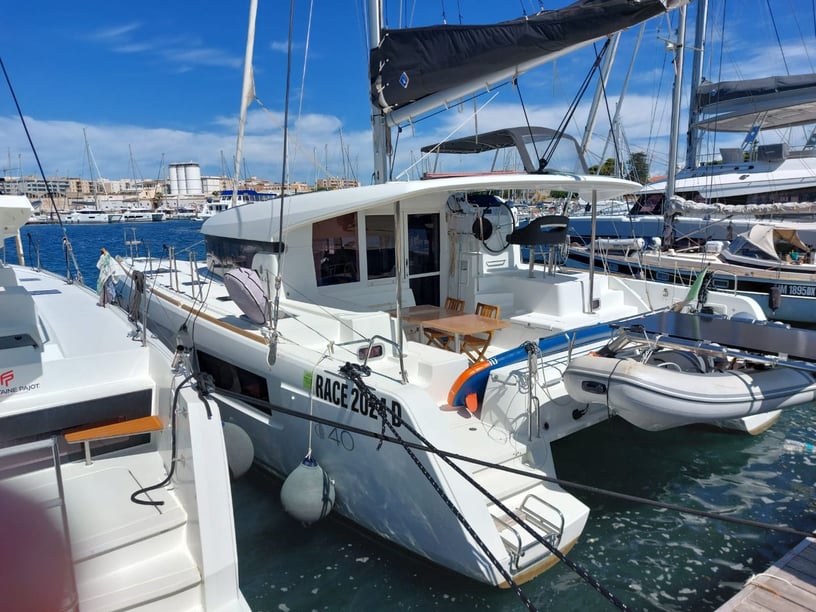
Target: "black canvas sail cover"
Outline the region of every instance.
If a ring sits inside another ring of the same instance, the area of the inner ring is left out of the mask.
[[[796,75],[778,76],[734,81],[710,82],[705,81],[697,86],[695,99],[700,117],[696,127],[710,130],[744,132],[751,128],[761,115],[763,128],[772,129],[812,123],[816,122],[816,73]]]
[[[687,0],[580,0],[564,8],[541,11],[535,15],[490,25],[443,25],[382,31],[380,46],[371,50],[369,70],[372,102],[386,113],[410,104],[433,94],[480,80],[483,76],[507,72],[512,76],[515,68],[530,62],[544,63],[549,55],[553,58],[651,18],[684,3]]]

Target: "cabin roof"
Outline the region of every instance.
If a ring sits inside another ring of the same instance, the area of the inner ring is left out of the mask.
[[[338,190],[307,193],[283,199],[283,224],[286,231],[340,215],[393,205],[399,202],[403,210],[408,210],[421,199],[433,196],[446,197],[450,194],[477,191],[518,189],[548,191],[556,190],[572,192],[587,200],[591,199],[593,189],[597,192],[598,201],[637,191],[641,187],[638,183],[609,177],[565,174],[515,174],[511,175],[487,175],[395,182]],[[207,220],[201,231],[208,236],[239,237],[247,240],[270,241],[277,239],[281,200],[251,203],[226,210]]]

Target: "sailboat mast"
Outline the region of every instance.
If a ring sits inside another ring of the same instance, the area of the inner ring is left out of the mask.
[[[83,135],[85,143],[86,155],[88,160],[90,177],[95,209],[99,209],[98,200],[98,192],[96,182],[94,176],[94,167],[92,155],[87,137],[86,128],[83,128]]]
[[[616,104],[616,108],[604,146],[600,159],[599,170],[601,166],[606,158],[607,151],[610,145],[613,141],[617,143],[622,142],[623,133],[620,129],[620,117],[623,106],[625,95],[626,95],[638,52],[641,44],[645,29],[645,23],[643,23],[639,30],[628,69],[621,87],[621,91]],[[618,145],[616,143],[616,158],[620,157],[617,151]],[[625,160],[619,159],[619,163]]]
[[[235,163],[233,179],[232,207],[237,205],[238,180],[241,162],[245,123],[248,106],[254,96],[254,86],[252,72],[252,61],[254,49],[255,26],[257,11],[257,0],[250,0],[250,6],[249,19],[242,88],[241,101],[239,117],[239,125],[236,148]]]
[[[687,136],[686,167],[690,169],[696,168],[698,164],[697,160],[699,145],[699,129],[696,125],[699,117],[699,110],[696,99],[699,85],[702,79],[702,71],[705,49],[705,36],[707,24],[708,0],[698,0],[695,28],[695,37],[689,110],[689,123]]]
[[[673,45],[675,54],[675,76],[673,88],[671,122],[666,189],[665,199],[667,203],[674,194],[676,176],[677,154],[679,138],[680,101],[682,90],[686,20],[686,4],[679,8],[679,22],[676,41]]]
[[[373,144],[374,162],[372,182],[376,184],[386,183],[388,179],[388,151],[390,140],[390,128],[381,109],[372,103],[372,112],[371,116],[373,137]],[[382,0],[368,0],[369,10],[369,39],[372,50],[380,45],[382,26]]]
[[[581,154],[585,159],[587,156],[597,116],[597,111],[602,97],[606,97],[606,90],[612,66],[614,62],[618,47],[621,33],[617,31],[612,38],[611,48],[605,56],[602,62],[600,76],[594,95],[589,112],[581,145]],[[599,165],[602,165],[605,160],[601,159]]]

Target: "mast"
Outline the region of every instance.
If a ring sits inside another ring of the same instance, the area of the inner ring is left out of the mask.
[[[592,134],[597,116],[597,110],[600,103],[601,97],[605,95],[610,73],[617,51],[621,34],[620,32],[616,32],[613,36],[610,49],[603,59],[600,76],[594,95],[590,109],[581,145],[581,155],[586,158],[590,143]],[[603,158],[599,165],[603,164]]]
[[[692,70],[688,125],[686,156],[686,167],[692,169],[697,167],[697,154],[699,146],[699,129],[696,124],[699,116],[699,110],[696,100],[699,85],[702,79],[702,71],[705,49],[705,35],[707,24],[707,18],[708,0],[698,0],[695,28],[695,38]]]
[[[387,123],[384,112],[372,102],[371,121],[372,122],[374,163],[372,181],[375,184],[385,183],[388,179],[388,150],[390,146],[390,128]],[[378,47],[381,39],[382,19],[382,5],[381,0],[369,0],[369,40],[372,49]]]
[[[252,71],[252,61],[254,49],[255,25],[257,10],[257,0],[250,0],[250,8],[247,41],[245,56],[242,90],[239,118],[239,125],[236,148],[235,163],[233,181],[232,206],[235,206],[237,202],[238,180],[240,169],[247,108],[254,96],[254,85]]]
[[[99,210],[98,199],[98,192],[93,170],[94,170],[94,165],[92,155],[87,137],[86,128],[83,128],[83,135],[85,143],[86,155],[88,160],[90,177],[95,209]]]
[[[639,30],[628,69],[624,79],[619,97],[617,101],[615,110],[600,159],[599,170],[605,159],[608,148],[615,137],[620,140],[623,134],[620,129],[620,116],[625,96],[626,95],[636,59],[645,29],[645,22]],[[622,159],[618,159],[618,164],[625,161]],[[617,150],[616,158],[620,157]]]
[[[665,200],[666,204],[674,194],[676,174],[677,152],[679,137],[680,101],[682,90],[686,20],[686,4],[679,8],[679,22],[676,42],[670,43],[675,53],[675,76],[673,88],[671,122],[668,163]]]

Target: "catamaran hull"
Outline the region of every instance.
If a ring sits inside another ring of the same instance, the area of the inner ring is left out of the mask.
[[[604,403],[610,411],[642,429],[657,431],[694,423],[708,423],[757,415],[804,404],[816,399],[816,380],[812,374],[789,368],[779,367],[763,370],[752,369],[702,373],[681,371],[642,363],[629,359],[611,358],[587,355],[574,359],[564,374],[564,380],[568,393],[574,400],[588,404]]]
[[[436,454],[414,450],[419,462],[451,502],[449,507],[401,445],[385,442],[380,448],[378,440],[362,433],[383,434],[382,417],[338,371],[344,360],[328,358],[316,351],[284,340],[278,345],[276,363],[267,365],[268,348],[257,327],[242,321],[239,333],[231,323],[202,316],[192,318],[172,295],[167,301],[158,290],[150,299],[151,326],[165,340],[175,345],[174,334],[185,321],[193,326],[197,356],[210,355],[265,380],[271,407],[259,407],[218,394],[225,420],[239,425],[252,438],[256,463],[282,478],[292,472],[309,452],[335,483],[335,510],[370,531],[440,565],[480,581],[504,588],[509,584],[452,512],[452,506],[462,515],[491,553],[519,584],[533,578],[555,564],[558,559],[516,526],[509,530],[501,526],[500,511]],[[407,430],[410,425],[439,449],[452,449],[450,419],[463,417],[444,412],[423,389],[374,374],[364,380],[394,413],[387,418],[399,436],[414,444],[420,442]],[[519,486],[519,479],[486,467],[477,479],[515,511],[532,495],[558,509],[553,514],[563,518],[562,533],[552,541],[564,554],[576,543],[588,520],[589,508],[559,487],[528,478]],[[548,441],[542,440],[529,445],[529,456],[537,458],[533,465],[519,456],[513,466],[528,472],[551,476],[555,473]],[[473,436],[474,449],[481,443],[480,431],[470,428],[471,422],[465,420],[455,436]],[[518,444],[506,439],[507,456],[518,455]],[[513,558],[512,549],[518,544],[524,547],[522,558]],[[475,472],[467,462],[458,462],[468,473]],[[510,496],[505,493],[512,485],[519,489]],[[130,285],[122,285],[127,302]],[[388,426],[384,434],[394,436]]]

